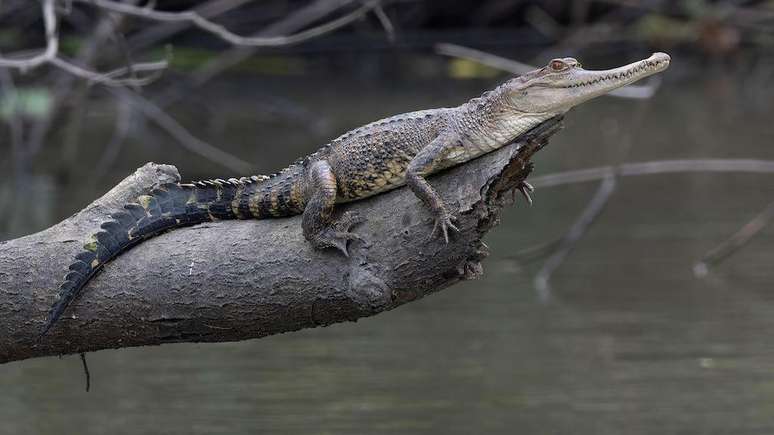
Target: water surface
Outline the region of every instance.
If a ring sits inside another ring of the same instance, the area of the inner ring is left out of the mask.
[[[554,433],[571,434],[761,434],[774,432],[774,227],[764,231],[751,244],[701,281],[692,276],[691,263],[774,200],[774,176],[743,174],[676,174],[621,179],[607,209],[552,278],[552,300],[541,305],[531,281],[540,264],[521,265],[512,259],[515,252],[558,237],[581,211],[597,187],[594,183],[539,189],[532,209],[522,203],[506,212],[501,223],[486,239],[494,254],[485,261],[485,276],[370,319],[239,343],[195,344],[103,351],[89,355],[93,391],[86,393],[77,357],[39,359],[0,365],[0,434],[185,434],[300,433],[340,434],[387,433],[468,434]],[[683,71],[648,102],[602,99],[585,105],[568,115],[566,127],[536,159],[538,174],[630,161],[717,157],[774,159],[771,86],[756,89],[754,98],[729,71],[703,76]],[[193,102],[173,109],[198,134],[255,164],[258,172],[271,172],[343,131],[382,116],[414,109],[456,104],[488,87],[491,81],[434,81],[370,83],[328,77],[323,86],[301,78],[242,80],[201,89]],[[146,160],[175,163],[187,178],[236,175],[203,159],[189,156],[160,132],[131,140],[101,178],[89,181],[86,171],[62,188],[55,181],[60,174],[45,172],[53,163],[41,162],[37,179],[51,200],[22,233],[42,228],[74,212]],[[80,148],[85,168],[97,161],[112,125],[97,105],[85,117],[93,126]],[[268,90],[286,96],[304,109],[305,122],[254,110]]]

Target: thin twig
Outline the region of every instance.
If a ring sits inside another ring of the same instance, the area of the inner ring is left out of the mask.
[[[716,266],[746,245],[751,239],[768,225],[774,217],[774,202],[771,202],[763,211],[746,224],[731,237],[709,251],[698,261],[695,264],[693,270],[696,277],[703,277],[707,275],[710,267]]]
[[[602,211],[609,200],[617,185],[616,174],[611,171],[603,179],[596,193],[574,224],[570,227],[562,238],[557,249],[546,261],[534,279],[534,284],[538,294],[539,301],[546,304],[551,298],[551,293],[550,280],[551,276],[575,246],[577,242]]]
[[[540,244],[516,253],[511,257],[515,260],[522,263],[536,261],[551,255],[561,247],[563,242],[564,236],[560,236],[559,238],[546,242]],[[619,152],[618,160],[623,161],[629,153],[633,144],[631,131],[636,130],[636,128],[631,128],[623,134],[619,132],[616,124],[603,128],[603,137],[609,140],[613,140],[611,136],[615,136],[616,147]],[[643,117],[649,105],[647,102],[638,107],[633,113],[631,122],[629,123],[630,127],[640,125]],[[608,174],[615,174],[619,167],[615,167]],[[591,197],[590,203],[594,201],[596,197]],[[584,219],[582,215],[577,219]],[[577,220],[573,225],[577,225]],[[585,227],[590,227],[590,224]]]
[[[6,104],[11,108],[11,112],[6,120],[9,128],[10,138],[10,142],[12,154],[23,150],[23,128],[18,111],[19,107],[19,99],[16,86],[12,75],[8,70],[0,68],[0,88],[3,92],[0,95],[6,100]]]
[[[523,249],[505,258],[511,259],[523,264],[534,262],[546,257],[557,250],[563,237],[560,237],[550,241],[541,243],[531,247]]]
[[[31,57],[16,58],[10,57],[0,58],[0,67],[18,69],[23,72],[45,65],[51,65],[78,77],[88,80],[89,82],[102,84],[110,86],[121,86],[125,85],[138,86],[146,85],[157,78],[158,74],[150,74],[143,78],[118,79],[117,77],[128,72],[139,71],[158,73],[168,67],[168,60],[135,64],[128,67],[121,68],[105,73],[96,72],[77,65],[59,55],[58,20],[55,9],[54,0],[43,0],[41,4],[46,38],[46,48],[40,53]],[[135,7],[127,4],[126,7]]]
[[[556,39],[561,33],[562,25],[556,21],[557,20],[539,6],[534,5],[526,9],[525,16],[525,21],[538,31],[547,36]]]
[[[202,85],[216,77],[231,67],[238,64],[256,53],[261,47],[249,47],[235,46],[219,54],[214,58],[206,62],[180,82],[174,83],[165,90],[155,100],[161,108],[166,108],[189,93],[188,90]],[[282,20],[269,26],[253,36],[268,36],[294,32],[309,25],[350,4],[352,1],[346,1],[342,4],[325,0],[319,0],[314,3],[299,10]]]
[[[435,45],[436,53],[446,56],[460,58],[468,60],[497,69],[518,75],[524,74],[532,71],[536,69],[534,66],[471,48],[449,43],[439,43]]]
[[[683,160],[662,160],[622,164],[618,166],[605,166],[574,170],[539,176],[530,179],[530,183],[536,187],[548,187],[585,182],[603,179],[617,167],[619,176],[632,176],[674,173],[709,172],[722,172],[760,173],[767,174],[774,173],[774,160],[742,159],[685,159]]]
[[[625,18],[626,8],[612,8],[607,12],[595,18],[594,22],[586,25],[574,26],[567,32],[562,32],[559,38],[556,38],[556,42],[550,45],[537,56],[538,59],[543,59],[555,56],[563,56],[569,51],[577,51],[577,47],[587,47],[596,42],[602,42],[609,43],[617,41],[624,41],[632,39],[632,32],[622,26],[620,23],[630,21]],[[655,0],[660,2],[663,0]]]
[[[84,101],[82,96],[87,88],[76,82],[77,77],[61,69],[57,68],[54,72],[58,74],[54,78],[51,88],[51,99],[50,110],[46,115],[41,117],[28,128],[29,132],[26,146],[29,150],[30,154],[35,155],[41,150],[54,121],[65,106],[65,102],[69,103],[73,101]],[[115,30],[115,26],[124,18],[121,14],[114,20],[105,14],[94,27],[94,30],[76,56],[76,62],[81,65],[91,65],[102,50],[102,45]],[[72,113],[77,113],[81,108],[68,104]]]
[[[605,179],[615,173],[617,177],[665,174],[670,173],[715,172],[727,173],[732,172],[745,173],[774,174],[774,160],[738,159],[688,159],[684,160],[669,160],[622,164],[618,166],[607,166],[576,170],[534,177],[529,182],[536,187],[551,187]],[[706,275],[710,266],[717,264],[739,250],[755,235],[763,229],[774,217],[774,203],[770,203],[764,210],[729,239],[706,254],[694,267],[694,273],[699,277]],[[530,261],[539,258],[555,248],[564,239],[560,239],[523,250],[512,256],[521,261]],[[544,300],[549,293],[544,290],[549,289],[547,279],[536,278],[536,284],[541,300]],[[560,264],[563,257],[553,262],[547,260],[545,268],[555,268],[554,263]]]
[[[11,173],[10,169],[6,172],[6,165],[11,165],[13,172],[13,184],[14,190],[8,189],[4,189],[0,190],[0,221],[5,223],[10,222],[9,216],[12,216],[13,208],[6,207],[6,204],[14,198],[14,193],[18,193],[18,185],[23,182],[26,175],[27,165],[21,163],[25,160],[22,154],[24,152],[23,141],[23,127],[18,111],[18,103],[19,99],[15,83],[12,75],[8,70],[0,68],[0,96],[5,99],[11,110],[6,121],[9,130],[10,140],[10,149],[11,159],[3,159],[1,170],[6,173]],[[0,228],[1,229],[7,225],[3,224]]]
[[[447,56],[466,59],[475,62],[517,75],[520,75],[538,69],[534,66],[516,61],[471,48],[448,43],[440,43],[435,46],[436,53]],[[653,95],[660,84],[660,79],[650,79],[649,83],[644,85],[629,85],[612,91],[605,95],[623,98],[636,99],[645,99],[649,98]]]
[[[24,72],[49,62],[57,56],[59,49],[59,40],[57,32],[57,26],[58,22],[55,11],[54,0],[42,0],[41,4],[46,40],[46,48],[39,54],[31,57],[15,59],[11,58],[0,58],[0,67],[13,68],[17,68]]]
[[[126,69],[126,73],[131,79],[136,80],[138,79],[137,70],[134,66],[135,62],[133,60],[132,54],[129,48],[124,34],[120,30],[117,15],[119,14],[107,14],[108,19],[112,20],[116,31],[113,36],[113,38],[121,52],[124,61],[124,65]],[[139,91],[140,86],[134,85],[128,85],[135,91]],[[172,51],[168,49],[166,53],[168,57]]]
[[[100,84],[108,86],[130,86],[135,87],[144,86],[156,80],[168,66],[169,62],[165,60],[154,62],[138,63],[118,68],[104,73],[92,71],[77,65],[61,57],[56,57],[49,60],[49,63],[63,70],[94,84]],[[125,74],[130,74],[134,72],[152,72],[144,77],[114,78]]]
[[[374,8],[374,12],[380,23],[384,29],[390,42],[395,42],[396,39],[394,26],[384,10],[380,4]]]
[[[118,98],[126,99],[149,120],[167,132],[181,145],[188,150],[224,167],[238,174],[247,174],[252,170],[253,165],[196,137],[158,106],[140,95],[124,88],[106,88]]]
[[[88,365],[86,358],[85,353],[79,353],[80,359],[82,363],[82,367],[84,372],[85,378],[85,388],[86,392],[90,392],[90,379],[91,381]]]
[[[191,24],[187,22],[162,22],[155,26],[150,27],[146,29],[142,29],[135,35],[130,38],[129,44],[133,50],[140,50],[154,45],[160,41],[168,39],[176,34],[189,28]],[[195,7],[194,11],[204,18],[210,19],[221,15],[252,1],[254,0],[212,0]]]
[[[131,130],[133,114],[133,109],[131,103],[122,98],[117,104],[117,112],[113,134],[111,138],[108,142],[102,155],[95,166],[96,172],[91,179],[96,183],[111,168],[113,163],[118,156]]]
[[[233,45],[244,46],[276,47],[296,44],[328,33],[347,25],[363,16],[380,5],[381,0],[372,0],[365,3],[359,8],[348,14],[331,21],[295,34],[284,36],[243,36],[233,33],[224,27],[205,18],[193,10],[173,12],[161,11],[146,7],[140,7],[108,0],[74,0],[83,3],[87,3],[103,9],[150,20],[168,22],[188,22],[197,27],[220,38]]]

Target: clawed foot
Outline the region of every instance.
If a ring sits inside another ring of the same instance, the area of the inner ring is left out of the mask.
[[[456,217],[444,210],[440,210],[436,215],[433,229],[431,233],[431,238],[435,236],[440,227],[440,231],[443,235],[445,241],[448,245],[449,239],[449,235],[448,237],[449,230],[453,230],[455,232],[459,232],[459,229],[452,223],[457,221]]]
[[[350,240],[359,241],[364,241],[358,234],[349,231],[352,227],[364,221],[359,215],[353,212],[345,212],[335,221],[319,233],[315,235],[311,241],[315,248],[321,249],[326,248],[335,248],[342,252],[347,257],[349,257],[348,249],[347,245]]]
[[[532,185],[525,181],[521,181],[519,185],[513,190],[513,199],[515,203],[515,197],[517,189],[527,201],[530,206],[534,203],[530,195],[535,190]]]

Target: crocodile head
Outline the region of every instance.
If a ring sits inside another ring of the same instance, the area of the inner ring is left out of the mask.
[[[648,58],[613,69],[596,71],[583,69],[578,61],[573,58],[553,59],[544,67],[516,78],[506,83],[508,101],[511,108],[518,112],[528,113],[561,114],[581,103],[664,70],[669,66],[670,56],[664,53],[655,53]]]

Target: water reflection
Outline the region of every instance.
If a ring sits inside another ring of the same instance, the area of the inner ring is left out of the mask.
[[[269,433],[643,433],[770,433],[774,428],[774,326],[771,257],[774,235],[771,228],[705,280],[696,280],[691,273],[691,263],[763,208],[774,196],[772,176],[743,174],[678,174],[622,179],[603,215],[553,277],[554,299],[548,304],[539,304],[531,280],[539,265],[519,265],[509,258],[516,251],[556,237],[572,222],[596,189],[592,183],[538,190],[535,206],[510,209],[487,240],[495,254],[485,262],[486,276],[393,311],[361,321],[241,343],[168,345],[161,347],[105,351],[90,355],[93,391],[85,394],[78,358],[32,360],[0,366],[0,434],[200,433],[204,434]],[[606,99],[587,104],[568,115],[567,127],[537,159],[538,173],[632,161],[695,157],[742,157],[774,159],[770,128],[771,88],[767,106],[743,106],[734,92],[716,93],[718,77],[700,78],[695,81],[669,81],[644,109],[639,102]],[[284,85],[328,126],[324,131],[300,129],[285,120],[256,123],[249,115],[250,99],[243,87],[210,89],[215,120],[180,108],[181,115],[256,165],[261,172],[271,172],[336,133],[381,116],[417,108],[454,104],[488,86],[479,82],[430,83],[353,91],[351,84],[331,79],[315,97],[300,98],[316,84],[293,82]],[[153,143],[127,145],[116,165],[98,184],[57,190],[50,221],[68,215],[147,159],[175,163],[188,178],[219,175],[202,159],[189,158],[160,137]],[[104,138],[96,132],[85,147],[98,147]],[[739,112],[716,107],[743,107],[743,123]],[[620,135],[606,135],[617,124]]]

